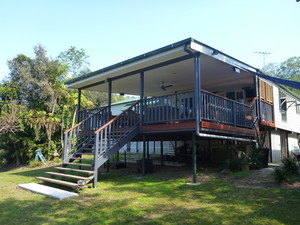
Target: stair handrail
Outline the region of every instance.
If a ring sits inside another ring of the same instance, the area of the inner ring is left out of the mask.
[[[79,144],[77,140],[72,140],[77,138],[79,133],[80,126],[83,125],[89,121],[90,121],[95,117],[101,114],[108,113],[107,111],[108,107],[107,106],[102,108],[99,111],[93,114],[87,118],[83,120],[64,132],[64,140],[63,155],[62,157],[63,161],[68,157],[71,152],[75,149],[82,145],[82,144],[87,142],[91,137],[90,133],[86,133],[87,138],[86,139],[79,142]],[[107,120],[106,115],[104,115],[104,124],[106,120]]]
[[[95,113],[87,118],[81,121],[75,125],[64,132],[65,135],[67,133],[79,126],[92,118],[100,113],[104,110],[108,108],[108,106],[104,106],[106,107],[102,107],[101,110],[100,110],[96,113]]]
[[[95,131],[93,133],[95,137],[94,152],[94,170],[96,171],[100,165],[98,165],[98,158],[105,153],[108,147],[112,146],[118,142],[123,138],[129,133],[140,125],[140,121],[139,119],[141,99],[117,116],[109,121],[105,124]],[[111,137],[116,134],[114,133],[118,131],[118,139],[116,139],[112,142]],[[103,147],[103,144],[106,141],[111,142],[106,144],[110,146]]]

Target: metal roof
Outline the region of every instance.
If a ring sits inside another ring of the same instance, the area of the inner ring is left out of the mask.
[[[149,52],[115,64],[84,75],[67,81],[65,83],[68,87],[73,88],[84,88],[88,86],[92,86],[95,82],[101,84],[101,79],[104,83],[106,79],[109,79],[115,76],[120,76],[121,74],[125,74],[131,71],[135,71],[137,72],[149,67],[152,69],[151,64],[152,66],[164,60],[166,61],[180,57],[188,56],[190,54],[185,50],[187,49],[192,52],[199,52],[207,55],[211,57],[229,64],[248,68],[250,70],[257,71],[257,69],[230,56],[218,50],[200,42],[192,38],[188,38],[183,40],[166,46]],[[158,60],[155,60],[157,56]],[[103,79],[100,78],[102,75]]]

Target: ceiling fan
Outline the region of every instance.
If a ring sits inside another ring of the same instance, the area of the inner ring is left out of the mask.
[[[164,81],[162,81],[161,85],[161,89],[165,91],[167,88],[173,87],[173,85],[165,85]]]

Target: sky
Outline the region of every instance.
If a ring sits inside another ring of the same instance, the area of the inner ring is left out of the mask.
[[[40,44],[46,48],[48,55],[55,59],[60,53],[74,46],[78,49],[84,49],[89,57],[91,71],[97,70],[136,56],[176,42],[191,37],[257,68],[263,68],[263,56],[253,52],[269,52],[265,57],[265,63],[278,63],[294,56],[300,56],[300,3],[295,0],[206,0],[153,0],[149,1],[133,0],[37,0],[0,0],[0,80],[7,78],[9,72],[7,61],[12,59],[19,54],[24,54],[30,57],[34,57],[33,47]]]

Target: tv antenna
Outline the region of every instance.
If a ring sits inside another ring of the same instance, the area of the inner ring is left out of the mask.
[[[265,56],[271,54],[268,52],[255,52],[253,53],[259,54],[263,56],[263,68],[265,65]]]

